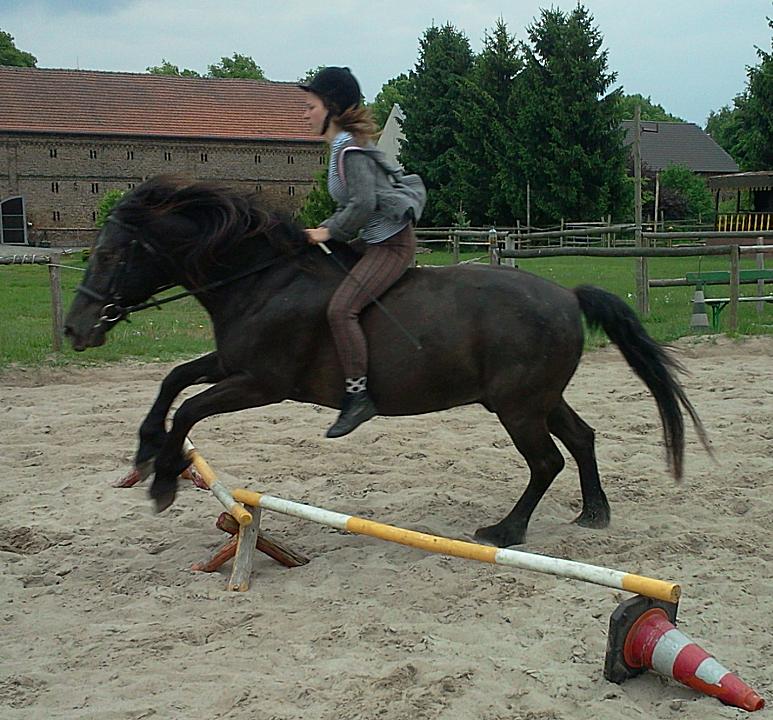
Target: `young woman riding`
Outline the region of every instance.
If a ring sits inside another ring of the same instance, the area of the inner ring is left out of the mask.
[[[327,315],[345,378],[345,389],[340,416],[325,435],[334,439],[347,434],[376,414],[377,410],[367,391],[368,347],[359,319],[361,311],[396,282],[414,261],[416,242],[412,224],[423,207],[424,197],[413,208],[407,199],[401,198],[385,169],[386,162],[372,142],[377,129],[368,109],[362,106],[359,84],[348,68],[331,66],[321,69],[309,84],[299,86],[308,93],[304,117],[311,125],[313,132],[321,135],[330,145],[328,191],[338,206],[336,212],[317,227],[306,231],[309,243],[318,244],[331,239],[349,242],[359,236],[365,243],[365,254],[344,278],[330,300]]]

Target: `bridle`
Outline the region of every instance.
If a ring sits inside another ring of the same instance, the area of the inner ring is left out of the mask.
[[[159,260],[172,261],[169,257],[162,253],[144,238],[140,228],[110,215],[107,221],[131,233],[131,239],[111,275],[106,292],[102,294],[82,284],[76,287],[75,291],[104,304],[94,329],[112,325],[122,320],[129,322],[129,314],[153,307],[157,307],[186,297],[198,295],[223,286],[266,269],[281,261],[295,256],[284,255],[280,254],[251,268],[224,279],[216,281],[195,289],[186,291],[158,300],[152,297],[148,301],[128,306],[121,305],[122,296],[121,291],[123,281],[128,274],[138,246]],[[167,290],[178,283],[168,283],[156,288],[151,295]],[[269,230],[279,222],[275,221],[265,230]],[[300,252],[304,252],[307,248],[303,248]]]

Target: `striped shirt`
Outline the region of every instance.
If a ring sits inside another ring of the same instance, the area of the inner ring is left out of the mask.
[[[341,151],[348,145],[354,145],[354,139],[351,133],[345,131],[338,134],[333,140],[331,147],[328,175],[328,192],[339,207],[345,207],[349,200],[349,194],[346,184],[341,178],[338,171],[338,162],[341,156]],[[360,238],[369,244],[377,244],[395,235],[409,224],[404,220],[398,221],[390,220],[380,213],[377,208],[370,216],[360,232]],[[379,173],[383,172],[372,159],[373,173]]]

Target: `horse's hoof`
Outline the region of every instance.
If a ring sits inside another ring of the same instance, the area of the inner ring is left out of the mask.
[[[174,502],[176,493],[173,490],[168,492],[154,497],[154,501],[156,513],[160,513],[170,507]]]
[[[603,529],[609,526],[610,520],[610,515],[609,510],[600,509],[595,511],[584,510],[575,518],[574,523],[582,527],[593,529]]]
[[[498,547],[508,547],[512,545],[523,544],[526,532],[512,529],[506,529],[499,525],[491,525],[493,526],[482,527],[475,531],[475,538],[478,542]]]

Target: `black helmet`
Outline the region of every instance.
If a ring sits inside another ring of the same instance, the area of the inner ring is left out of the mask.
[[[298,85],[301,89],[311,92],[321,98],[333,115],[339,115],[352,106],[356,107],[360,105],[361,99],[360,85],[348,67],[340,67],[331,66],[321,69],[307,85]]]

